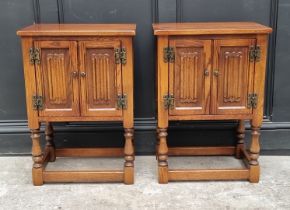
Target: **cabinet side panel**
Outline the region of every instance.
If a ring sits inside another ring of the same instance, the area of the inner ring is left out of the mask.
[[[268,35],[257,35],[257,46],[260,46],[261,51],[261,55],[260,60],[255,63],[255,67],[254,86],[254,92],[258,94],[257,108],[253,110],[254,117],[252,121],[252,124],[256,126],[260,125],[262,123],[263,117],[264,96],[265,82],[266,65],[267,61],[267,55],[268,39]]]
[[[158,111],[158,127],[160,128],[164,128],[168,127],[168,110],[164,109],[163,96],[168,94],[168,64],[164,62],[163,57],[163,49],[168,46],[168,36],[158,36],[157,43],[157,68],[158,74],[157,83],[158,93],[157,97],[158,103],[157,101]]]
[[[125,128],[130,128],[134,127],[134,91],[133,93],[134,87],[134,77],[133,51],[132,40],[131,36],[126,38],[122,38],[122,45],[126,50],[127,55],[127,59],[126,64],[122,64],[122,78],[123,94],[127,94],[127,109],[123,109],[123,115],[124,119],[123,124]]]
[[[33,42],[32,38],[28,37],[25,37],[21,39],[22,47],[23,62],[24,72],[25,81],[26,99],[27,113],[28,121],[28,125],[30,129],[35,129],[39,128],[38,115],[38,111],[33,109],[32,95],[36,94],[36,86],[35,69],[34,64],[30,64],[29,53],[29,49],[33,46]]]

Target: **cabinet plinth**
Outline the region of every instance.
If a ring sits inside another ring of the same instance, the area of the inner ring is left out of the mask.
[[[153,24],[154,33],[157,37],[157,95],[158,121],[156,155],[158,161],[159,183],[167,183],[168,181],[189,180],[247,180],[254,182],[259,182],[259,166],[258,159],[260,148],[259,144],[260,130],[263,118],[264,89],[267,52],[268,35],[272,30],[268,27],[252,22],[219,22],[215,23],[167,23]],[[169,121],[176,121],[189,120],[234,120],[238,121],[237,136],[237,146],[223,147],[167,147],[167,132]],[[231,155],[244,160],[245,167],[238,169],[188,169],[184,170],[178,169],[170,169],[168,163],[168,156],[177,156],[210,155]],[[250,120],[252,129],[252,137],[249,149],[245,148],[244,141],[245,131],[244,120]]]
[[[21,37],[25,80],[28,123],[31,130],[33,163],[33,185],[41,185],[46,182],[122,182],[129,184],[134,184],[134,150],[133,141],[134,137],[133,114],[133,51],[132,40],[136,32],[136,26],[132,24],[35,24],[20,30],[16,33]],[[61,149],[55,148],[52,122],[78,122],[81,121],[123,121],[124,133],[124,148],[65,148]],[[53,162],[59,157],[124,157],[124,170],[75,171],[48,171],[44,168],[48,162]],[[39,131],[41,123],[46,123],[46,145],[44,149],[41,148]]]

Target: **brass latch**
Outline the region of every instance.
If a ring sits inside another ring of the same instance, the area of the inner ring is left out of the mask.
[[[118,94],[117,99],[117,107],[118,111],[120,109],[127,109],[127,95],[125,94]]]
[[[33,64],[40,64],[40,50],[37,48],[30,48],[29,53],[30,59],[30,63]]]
[[[253,94],[248,94],[248,107],[249,109],[252,108],[254,109],[257,108],[258,96],[256,93],[251,93]]]
[[[33,109],[36,110],[42,110],[43,108],[43,96],[41,96],[33,95],[32,98]]]
[[[124,48],[116,48],[114,54],[115,52],[115,63],[117,64],[121,64],[119,63],[123,64],[126,64],[127,60],[127,56],[126,49]]]
[[[250,56],[250,62],[259,61],[260,61],[261,55],[261,50],[260,46],[256,45],[258,46],[252,46],[251,45],[250,50],[249,54],[250,52],[249,58]]]
[[[163,50],[164,58],[164,62],[167,63],[169,62],[172,63],[175,61],[175,55],[174,48],[172,47],[165,47]]]
[[[164,96],[163,95],[164,107],[166,110],[169,109],[173,109],[175,105],[174,106],[175,101],[174,96],[173,94],[169,94]]]

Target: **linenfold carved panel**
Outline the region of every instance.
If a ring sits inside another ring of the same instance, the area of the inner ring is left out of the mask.
[[[108,53],[102,54],[98,53],[100,54],[93,53],[92,55],[91,53],[92,70],[93,76],[93,95],[94,103],[97,104],[108,104],[110,99],[110,70],[110,56]]]
[[[224,54],[225,63],[224,66],[224,83],[223,87],[224,93],[224,102],[226,103],[239,102],[241,99],[241,86],[240,88],[241,82],[241,76],[239,75],[242,70],[241,67],[243,57],[243,53],[240,51],[225,51]],[[231,79],[235,80],[235,81],[231,87],[229,84]]]
[[[114,48],[88,48],[86,51],[85,66],[87,73],[87,83],[88,107],[89,109],[102,108],[115,108],[116,104],[116,99],[117,95],[116,88],[116,74],[114,58]]]
[[[42,58],[42,80],[44,85],[43,89],[45,104],[47,109],[70,108],[72,105],[72,99],[73,101],[72,92],[73,88],[70,73],[71,70],[69,56],[69,49],[48,49],[45,48],[41,50]]]
[[[233,104],[239,104],[243,98],[247,97],[247,88],[242,85],[247,82],[248,78],[247,55],[247,47],[241,47],[237,48],[233,47],[223,47],[221,50],[221,54],[220,61],[221,67],[220,71],[221,75],[220,77],[221,81],[220,87],[222,90],[222,96],[223,103],[228,104],[226,103]]]
[[[50,103],[58,104],[62,104],[66,103],[67,97],[67,95],[66,78],[64,55],[63,53],[48,53],[46,58],[47,66],[47,73],[48,91],[47,89]],[[58,88],[61,87],[63,88]]]
[[[202,101],[203,97],[204,81],[202,80],[203,76],[204,60],[203,61],[204,52],[202,47],[179,47],[175,50],[177,51],[177,56],[174,71],[174,94],[176,101],[176,107],[192,107],[199,106]]]
[[[198,52],[181,52],[180,55],[180,96],[179,94],[180,103],[196,103],[198,100],[198,71],[197,73],[200,63],[200,53]]]

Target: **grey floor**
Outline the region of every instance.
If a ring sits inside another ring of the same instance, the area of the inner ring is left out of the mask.
[[[261,156],[260,161],[262,168],[261,180],[259,184],[252,184],[245,181],[209,182],[176,182],[165,185],[157,184],[156,167],[155,157],[151,156],[137,156],[135,163],[136,170],[135,177],[135,184],[129,186],[121,184],[46,184],[40,187],[34,187],[31,182],[31,157],[0,157],[0,209],[10,210],[19,209],[23,210],[74,209],[78,210],[91,209],[106,209],[110,210],[117,209],[127,210],[134,209],[164,209],[168,210],[197,209],[290,209],[290,157],[284,156]],[[231,158],[221,157],[206,158],[194,157],[192,158],[171,158],[169,163],[172,168],[178,166],[179,168],[191,166],[197,168],[211,167],[216,166],[221,167],[226,166],[240,166],[241,163]],[[57,163],[48,166],[52,171],[64,166],[68,169],[87,169],[103,167],[122,166],[122,160],[94,159],[69,159],[64,158],[58,159]]]

